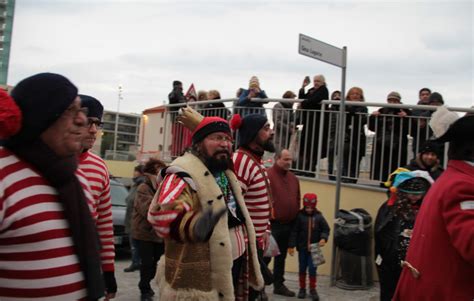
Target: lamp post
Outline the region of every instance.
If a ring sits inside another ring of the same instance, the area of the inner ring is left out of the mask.
[[[120,102],[122,99],[122,85],[119,85],[118,88],[118,93],[117,110],[115,118],[115,122],[114,139],[114,148],[113,146],[114,153],[113,158],[115,161],[116,157],[117,148],[118,134],[118,122],[119,118]]]

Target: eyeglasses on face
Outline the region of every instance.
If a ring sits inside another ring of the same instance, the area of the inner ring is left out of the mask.
[[[206,138],[212,141],[221,143],[222,142],[227,142],[232,144],[233,142],[233,138],[227,135],[210,135]]]
[[[96,119],[88,118],[88,122],[87,125],[90,129],[93,125],[95,125],[97,129],[102,129],[104,124],[100,120]]]

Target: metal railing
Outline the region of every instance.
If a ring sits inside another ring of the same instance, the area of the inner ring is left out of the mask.
[[[429,124],[432,111],[436,110],[436,106],[402,105],[382,103],[346,101],[345,122],[342,159],[342,183],[378,184],[387,180],[388,175],[397,168],[408,164],[416,155],[425,142],[433,136]],[[235,107],[236,99],[219,100],[192,102],[188,104],[205,116],[219,116],[228,120],[235,112],[244,115],[251,113],[266,114],[274,129],[274,143],[277,148],[288,148],[292,152],[294,161],[292,169],[298,174],[324,180],[336,180],[338,153],[337,137],[340,125],[338,101],[323,101],[319,110],[305,110],[297,108],[302,100],[284,99],[253,99],[255,103],[266,102],[265,107]],[[179,107],[187,104],[169,105],[165,118],[165,130],[163,159],[168,161],[182,154],[191,142],[191,132],[175,121]],[[441,157],[441,164],[446,164],[447,147],[440,145]],[[474,113],[473,108],[456,108],[450,107],[450,111]],[[379,114],[370,112],[378,108]],[[401,110],[406,114],[398,114]]]

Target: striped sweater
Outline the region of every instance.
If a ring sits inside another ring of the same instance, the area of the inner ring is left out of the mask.
[[[110,181],[108,171],[104,161],[98,156],[89,151],[82,153],[79,159],[79,168],[85,175],[91,189],[94,201],[91,207],[91,211],[96,221],[97,228],[101,244],[101,258],[103,271],[114,271],[115,248],[114,245],[113,226],[112,211],[110,189]]]
[[[265,180],[268,176],[265,168],[263,165],[261,158],[245,150],[239,149],[234,153],[233,158],[235,173],[241,185],[243,197],[255,229],[257,240],[261,240],[265,232],[269,230],[270,208],[270,199]]]
[[[86,292],[83,275],[80,268],[78,259],[74,251],[73,242],[68,223],[64,216],[64,209],[57,197],[57,191],[39,174],[27,163],[21,160],[8,150],[0,146],[0,300],[22,300],[29,298],[48,300],[77,300],[85,298]],[[76,174],[85,191],[87,199],[92,197],[84,174],[78,170]]]

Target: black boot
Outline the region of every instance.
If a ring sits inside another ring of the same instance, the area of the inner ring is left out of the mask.
[[[319,296],[316,290],[317,289],[310,289],[310,294],[312,301],[319,301]]]
[[[274,284],[274,288],[273,293],[279,295],[287,296],[290,297],[294,297],[295,295],[295,293],[287,288],[284,284],[283,284],[279,286],[275,286]]]
[[[124,272],[132,272],[136,271],[140,269],[140,264],[134,263],[133,262],[130,266],[124,269]]]
[[[151,290],[146,291],[141,293],[141,297],[140,300],[143,301],[153,301],[154,299],[153,297],[155,293],[154,292],[154,291],[150,289]]]
[[[298,293],[297,298],[302,299],[304,299],[306,296],[306,289],[302,288],[300,288]]]

